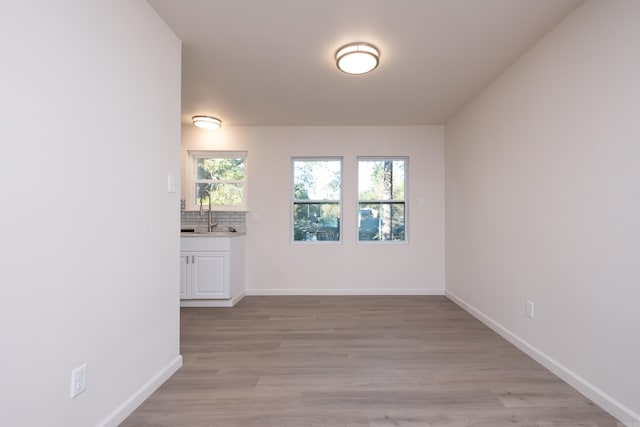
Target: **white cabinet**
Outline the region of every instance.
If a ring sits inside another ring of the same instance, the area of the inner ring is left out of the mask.
[[[232,237],[181,237],[180,272],[180,290],[181,306],[234,306],[244,295],[244,236],[236,236]]]
[[[181,298],[186,299],[204,299],[229,298],[228,280],[225,276],[229,274],[229,252],[203,252],[181,252],[181,283],[180,290]]]
[[[189,252],[181,252],[180,257],[180,299],[191,299],[191,263],[190,265],[191,253]]]

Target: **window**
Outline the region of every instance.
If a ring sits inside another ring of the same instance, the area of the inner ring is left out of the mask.
[[[209,195],[216,210],[247,210],[246,185],[246,174],[247,152],[241,152],[190,151],[191,165],[189,198],[191,207],[196,208],[201,205],[209,205]]]
[[[406,209],[405,197],[407,158],[358,158],[358,241],[405,241]]]
[[[323,159],[292,159],[293,179],[293,185],[292,232],[294,241],[339,241],[341,233],[340,217],[341,213],[341,190],[342,160],[338,158],[325,158]]]

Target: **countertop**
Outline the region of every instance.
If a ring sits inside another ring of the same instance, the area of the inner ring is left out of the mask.
[[[247,233],[241,232],[219,231],[214,231],[212,232],[181,232],[180,234],[181,238],[211,238],[232,237],[236,237],[243,236]]]

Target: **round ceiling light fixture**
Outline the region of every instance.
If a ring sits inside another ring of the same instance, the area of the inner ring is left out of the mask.
[[[215,117],[198,115],[192,117],[193,123],[195,126],[206,129],[216,129],[221,127],[221,120]]]
[[[348,44],[340,48],[335,55],[337,67],[342,71],[349,74],[362,74],[367,73],[373,70],[378,66],[380,53],[376,47],[368,43],[360,42]]]

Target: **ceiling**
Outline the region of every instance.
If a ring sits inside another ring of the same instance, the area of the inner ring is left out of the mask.
[[[577,6],[580,0],[181,0],[147,0],[183,42],[182,99],[182,120],[186,125],[195,114],[213,115],[223,120],[223,125],[420,125],[443,124]],[[334,54],[339,47],[354,40],[375,44],[381,50],[380,65],[373,72],[358,76],[347,75],[336,68]]]

